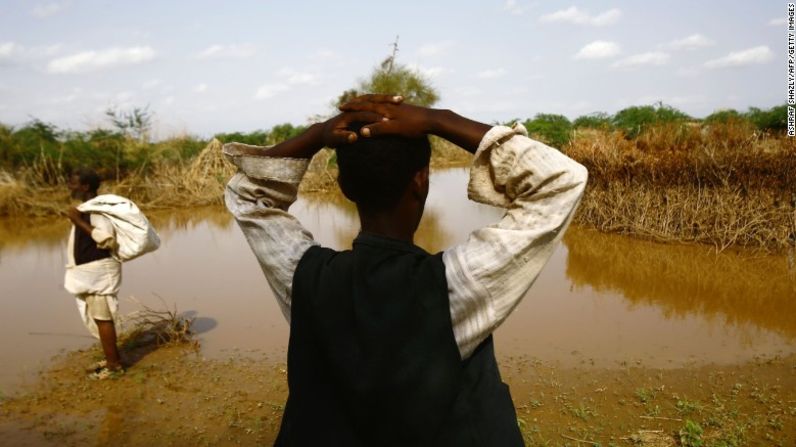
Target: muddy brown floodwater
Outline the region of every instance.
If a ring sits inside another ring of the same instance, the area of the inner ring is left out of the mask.
[[[662,245],[573,227],[519,307],[496,334],[497,351],[501,357],[528,357],[565,366],[588,365],[607,367],[636,362],[655,368],[676,368],[684,365],[735,364],[761,357],[796,353],[796,279],[787,256],[765,256],[738,252],[717,254],[707,247]],[[182,313],[194,316],[202,351],[206,358],[223,358],[231,354],[259,353],[283,360],[289,329],[274,301],[269,288],[238,227],[222,207],[151,213],[163,239],[161,250],[126,264],[120,297],[123,314],[137,309],[129,295],[152,307],[175,306]],[[73,299],[62,289],[65,244],[68,227],[63,220],[44,221],[0,220],[0,314],[4,320],[0,328],[0,391],[7,395],[32,378],[56,353],[93,344],[78,318]],[[466,170],[451,170],[434,173],[427,210],[415,242],[433,253],[465,239],[470,231],[500,219],[501,211],[466,200]],[[339,249],[348,247],[359,228],[354,207],[341,199],[314,201],[300,199],[291,209],[321,243]]]

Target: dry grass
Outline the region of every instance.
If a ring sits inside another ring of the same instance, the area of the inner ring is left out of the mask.
[[[796,140],[762,134],[742,122],[730,122],[722,125],[702,126],[667,125],[651,128],[635,139],[626,139],[620,132],[579,130],[564,151],[590,169],[590,182],[575,221],[607,232],[617,232],[666,242],[671,241],[711,244],[719,251],[731,246],[743,246],[778,252],[793,249],[796,242]],[[107,187],[107,191],[129,197],[145,209],[190,207],[221,203],[225,183],[235,170],[221,156],[221,142],[214,140],[190,162],[156,164],[146,173],[135,174]],[[46,216],[60,213],[70,202],[57,162],[44,159],[16,176],[0,171],[0,216]],[[331,150],[325,149],[316,154],[300,187],[300,193],[324,199],[337,194],[339,189],[336,183],[337,170]],[[469,165],[472,156],[446,140],[432,137],[432,169]]]
[[[192,207],[223,203],[224,184],[234,172],[234,168],[224,160],[221,151],[221,143],[217,140],[213,140],[194,158],[188,162],[155,164],[147,174],[140,173],[127,176],[119,182],[104,184],[100,192],[118,194],[129,198],[145,209]],[[47,216],[61,213],[70,203],[65,176],[54,177],[52,162],[38,163],[34,168],[23,171],[16,177],[0,170],[0,216]]]
[[[197,343],[193,338],[193,334],[191,330],[192,318],[184,318],[179,315],[175,305],[170,311],[162,297],[163,311],[148,306],[133,297],[129,298],[141,308],[140,309],[124,317],[124,324],[132,328],[120,336],[120,343],[128,349],[132,349],[144,345],[154,345],[159,346],[188,343],[193,343],[198,347]]]
[[[634,140],[625,139],[619,132],[582,131],[565,150],[568,155],[585,165],[590,171],[590,181],[576,221],[604,231],[624,233],[662,241],[694,242],[711,244],[720,251],[732,245],[755,247],[773,251],[792,249],[796,240],[796,142],[792,139],[762,135],[739,123],[731,123],[712,127],[664,126],[652,129]]]

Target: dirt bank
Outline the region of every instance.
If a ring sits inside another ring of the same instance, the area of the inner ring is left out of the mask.
[[[93,350],[70,353],[56,359],[52,367],[42,373],[38,383],[0,402],[0,430],[3,444],[19,446],[52,445],[76,446],[81,445],[271,445],[277,432],[286,395],[286,370],[281,360],[251,353],[236,353],[227,361],[205,360],[199,352],[187,347],[169,347],[147,353],[120,379],[96,382],[86,379],[83,370],[99,353]],[[586,440],[601,445],[675,445],[675,439],[702,439],[707,446],[770,445],[792,446],[796,441],[796,356],[760,360],[742,365],[689,367],[661,370],[646,367],[642,364],[619,364],[609,369],[595,368],[585,361],[579,367],[565,368],[529,358],[501,358],[504,379],[511,386],[520,424],[528,445],[590,445]]]

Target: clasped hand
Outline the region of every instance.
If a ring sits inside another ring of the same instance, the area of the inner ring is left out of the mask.
[[[428,108],[404,104],[402,96],[370,94],[366,94],[355,98],[339,107],[342,113],[324,123],[323,134],[324,144],[328,147],[336,147],[340,145],[354,143],[359,137],[366,137],[392,135],[410,138],[419,138],[431,132],[433,123],[432,116],[433,110]],[[358,134],[349,127],[354,123],[366,123],[360,129]]]

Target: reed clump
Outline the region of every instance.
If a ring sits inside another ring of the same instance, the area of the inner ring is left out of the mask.
[[[582,129],[563,150],[589,169],[591,178],[575,221],[605,231],[636,235],[660,241],[696,242],[714,245],[719,251],[734,245],[760,248],[771,251],[786,251],[793,248],[796,240],[796,140],[757,131],[742,120],[709,125],[669,124],[651,127],[632,140],[619,131]]]
[[[164,309],[157,309],[146,305],[134,298],[129,298],[138,305],[141,309],[125,316],[124,323],[132,329],[122,334],[120,341],[122,345],[132,348],[148,345],[154,345],[159,346],[188,343],[198,346],[198,342],[194,340],[191,328],[194,319],[180,316],[175,306],[169,310],[164,300],[160,298]]]
[[[104,181],[100,193],[118,194],[129,198],[145,209],[193,207],[223,203],[223,193],[226,182],[234,172],[234,167],[225,161],[221,152],[221,141],[213,139],[191,159],[156,163],[145,165],[117,180],[112,179]],[[40,217],[62,213],[70,203],[65,170],[58,171],[51,166],[57,166],[57,162],[44,157],[43,161],[22,169],[15,175],[0,170],[0,216],[17,216]]]

